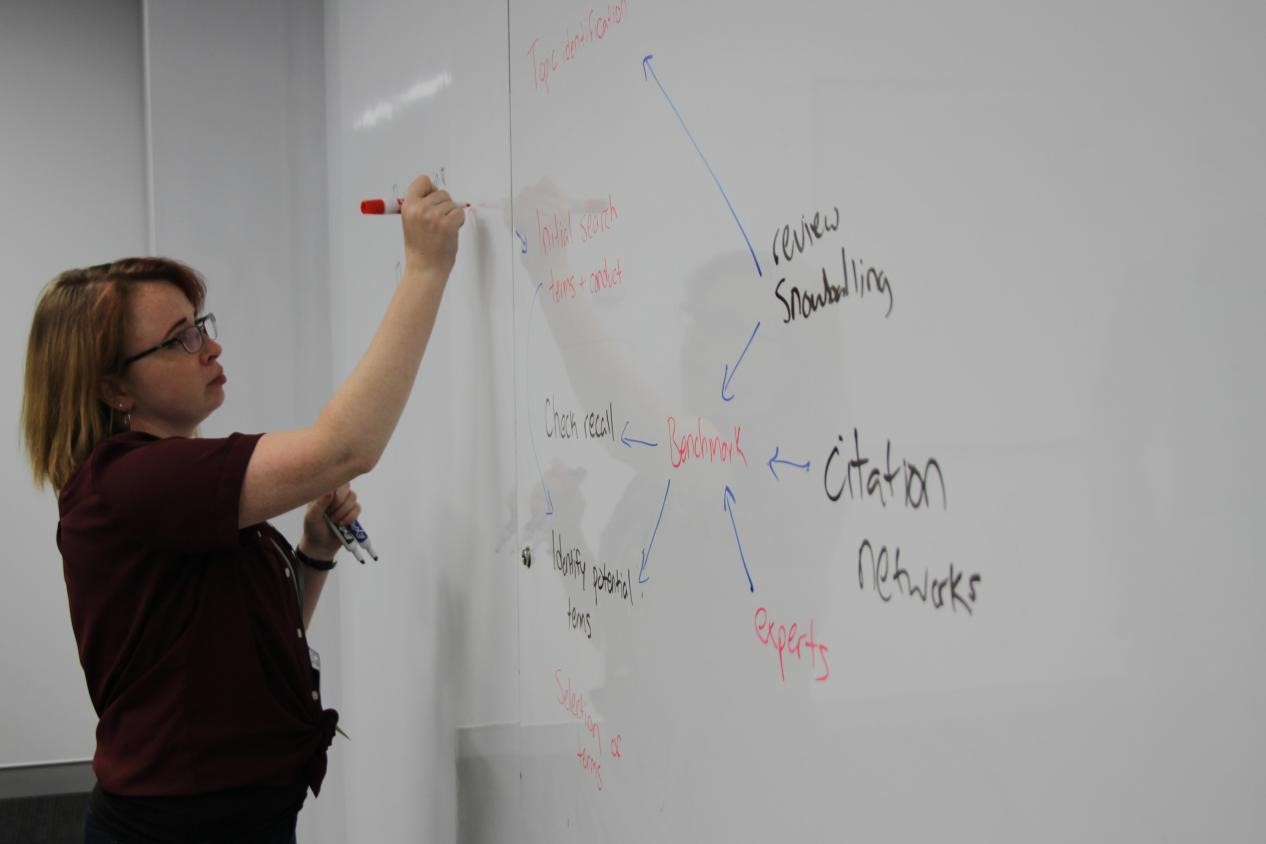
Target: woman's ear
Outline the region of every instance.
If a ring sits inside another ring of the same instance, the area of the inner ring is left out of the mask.
[[[100,399],[113,410],[125,413],[130,412],[132,401],[128,393],[116,376],[106,376],[100,382],[98,391]]]

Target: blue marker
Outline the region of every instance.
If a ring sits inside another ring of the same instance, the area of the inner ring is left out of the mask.
[[[364,564],[365,560],[361,553],[355,536],[350,529],[338,525],[326,514],[322,515],[331,531],[337,536],[345,548],[350,551],[353,555],[360,563]]]
[[[376,561],[379,559],[371,544],[367,533],[357,519],[347,526],[354,535],[357,542]]]

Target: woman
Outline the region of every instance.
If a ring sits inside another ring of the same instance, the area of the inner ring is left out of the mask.
[[[422,176],[411,184],[402,208],[406,270],[367,352],[312,425],[295,431],[198,439],[197,427],[224,402],[224,379],[213,315],[200,315],[205,289],[193,270],[172,261],[142,258],[63,273],[47,287],[37,307],[30,336],[22,417],[36,483],[50,483],[59,494],[58,546],[62,554],[72,622],[90,695],[99,718],[93,767],[98,780],[85,822],[85,841],[290,842],[307,789],[319,794],[338,714],[321,706],[318,657],[308,647],[305,633],[339,544],[323,517],[348,525],[361,511],[347,483],[375,466],[399,420],[423,355],[454,260],[464,210]],[[301,540],[295,550],[266,521],[308,503]]]

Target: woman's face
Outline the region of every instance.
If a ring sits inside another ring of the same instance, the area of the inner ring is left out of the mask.
[[[199,424],[223,403],[225,377],[218,358],[223,348],[213,339],[203,335],[201,347],[191,355],[179,342],[148,354],[127,366],[120,381],[125,394],[119,398],[131,415],[131,428],[161,436],[192,436]],[[179,289],[166,281],[137,284],[130,301],[130,324],[124,352],[130,357],[176,337],[193,323],[197,315],[193,306]]]

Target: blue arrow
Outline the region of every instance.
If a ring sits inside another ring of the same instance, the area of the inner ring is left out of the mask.
[[[727,363],[723,373],[723,381],[721,389],[721,396],[724,401],[728,402],[733,400],[733,395],[726,395],[730,382],[743,358],[755,337],[760,325],[759,320],[756,324],[752,334],[739,357],[736,361],[732,370]]]
[[[528,250],[528,245],[526,239],[520,234],[518,230],[515,230],[515,234],[521,242],[521,254],[527,254]]]
[[[665,494],[653,533],[649,545],[642,550],[641,567],[639,573],[639,583],[645,583],[650,580],[645,574],[646,567],[649,560],[650,553],[663,515],[671,484],[671,479],[669,479],[665,490]]]
[[[657,443],[645,441],[638,439],[627,437],[625,433],[630,423],[627,420],[621,435],[621,441],[626,447],[631,448],[632,444],[636,444],[649,447],[657,447]]]
[[[736,500],[733,491],[726,485],[723,502],[723,507],[730,517],[744,569],[749,583],[749,590],[754,593],[754,587],[748,566],[745,559],[737,529],[732,504]]]
[[[780,449],[776,446],[775,452],[768,462],[769,469],[774,476],[776,480],[781,480],[774,468],[774,463],[790,466],[808,472],[811,464],[807,461],[803,463],[797,463],[779,458]]]
[[[642,61],[644,74],[644,79],[653,78],[678,120],[721,193],[747,245],[759,276],[763,275],[757,256],[749,238],[729,198],[719,180],[687,126],[679,111],[660,82],[650,62],[654,54],[647,54]]]

